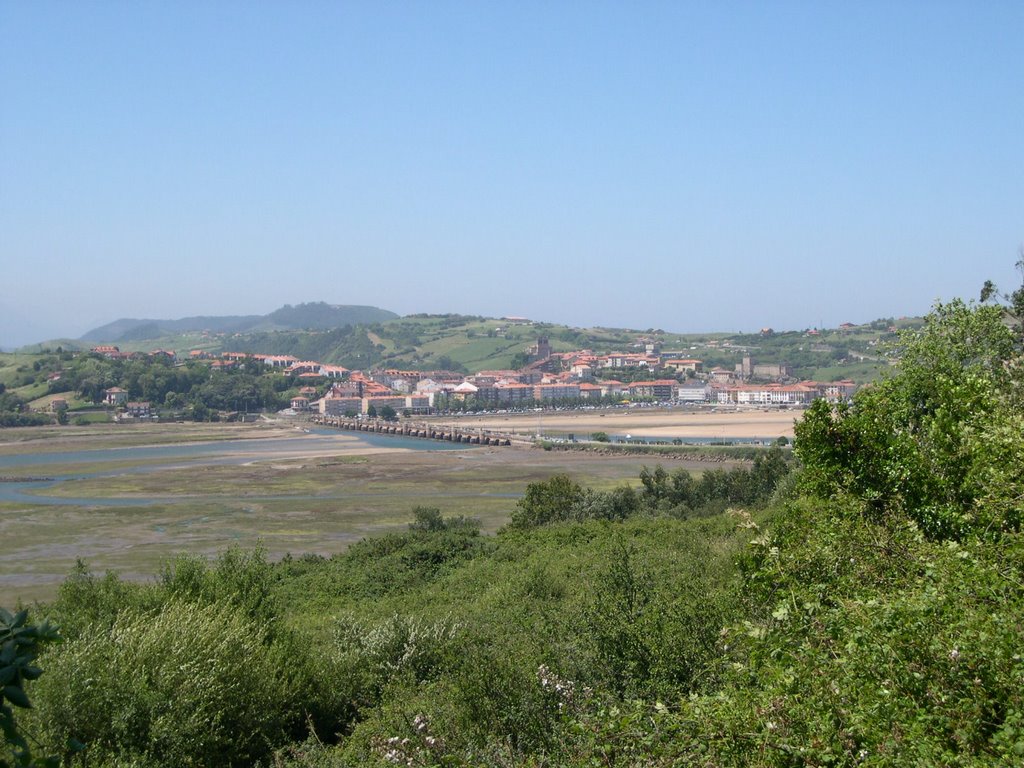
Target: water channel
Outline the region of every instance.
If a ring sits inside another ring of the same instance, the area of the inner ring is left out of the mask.
[[[350,434],[328,429],[313,429],[295,437],[238,439],[197,443],[0,455],[0,477],[6,476],[7,470],[30,468],[37,479],[0,482],[0,502],[55,506],[141,506],[172,503],[181,498],[175,496],[118,498],[56,496],[47,493],[66,481],[145,473],[191,466],[246,464],[264,458],[285,460],[313,454],[328,455],[332,449],[349,453],[354,446],[429,451],[475,450],[467,445],[398,436],[363,433]],[[133,461],[156,462],[143,465],[90,472],[51,472],[47,468],[80,465],[114,464]],[[264,499],[298,498],[268,496]]]

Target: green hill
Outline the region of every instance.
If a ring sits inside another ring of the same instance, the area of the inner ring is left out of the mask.
[[[890,365],[883,344],[896,339],[887,324],[865,325],[852,330],[823,330],[811,336],[803,332],[778,333],[769,337],[715,333],[687,334],[653,330],[582,328],[540,322],[511,324],[505,320],[461,315],[412,315],[384,322],[323,331],[270,331],[217,338],[213,347],[225,351],[245,351],[284,354],[355,368],[377,366],[417,370],[450,369],[473,372],[522,366],[527,347],[546,336],[555,352],[589,349],[598,354],[614,351],[642,352],[647,341],[655,344],[663,351],[703,360],[707,369],[716,366],[732,368],[748,355],[762,363],[788,363],[798,378],[851,379],[861,383],[875,379],[879,370]]]
[[[358,305],[331,305],[321,301],[294,305],[287,305],[267,315],[229,316],[195,316],[175,320],[121,319],[92,330],[82,336],[80,340],[96,343],[113,343],[160,339],[192,332],[223,333],[243,333],[259,330],[275,329],[282,330],[335,328],[350,325],[379,322],[398,317],[395,313],[374,307]]]
[[[418,370],[448,369],[473,372],[522,366],[527,348],[541,337],[548,338],[554,352],[589,349],[598,354],[612,351],[641,352],[649,341],[665,351],[703,360],[706,369],[719,366],[731,369],[749,355],[756,363],[787,363],[797,378],[827,380],[849,378],[861,384],[872,380],[891,363],[884,345],[895,340],[894,326],[907,327],[921,321],[884,319],[852,328],[778,332],[769,334],[675,333],[659,329],[583,328],[540,322],[516,321],[455,314],[397,316],[371,307],[336,307],[321,303],[286,306],[264,317],[186,318],[178,321],[122,320],[92,331],[79,341],[57,340],[22,348],[22,352],[42,352],[62,346],[65,350],[86,349],[100,342],[117,344],[122,351],[174,350],[181,356],[196,348],[214,354],[227,351],[285,354],[361,370],[376,366]]]

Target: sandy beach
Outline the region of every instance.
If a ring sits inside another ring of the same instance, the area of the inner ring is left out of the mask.
[[[598,411],[541,412],[438,418],[438,422],[455,423],[465,427],[509,431],[527,434],[575,434],[578,438],[600,430],[610,435],[631,435],[635,437],[671,438],[763,438],[792,437],[794,424],[802,415],[802,411],[786,410],[725,410],[703,409],[607,409]]]

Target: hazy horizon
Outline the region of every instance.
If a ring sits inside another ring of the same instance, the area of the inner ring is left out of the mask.
[[[642,331],[653,328],[672,334],[686,335],[708,333],[757,333],[767,326],[727,328],[681,328],[644,325],[629,326],[604,323],[584,324],[565,322],[541,316],[529,316],[511,312],[501,315],[483,315],[500,321],[503,317],[524,318],[536,323],[547,323],[578,328],[604,328]],[[136,317],[121,315],[104,322],[98,323],[73,334],[59,334],[46,337],[35,338],[15,344],[7,345],[0,344],[0,351],[11,351],[18,348],[46,342],[63,340],[80,341],[82,336],[94,330],[119,320],[139,320],[172,321],[192,317],[251,316],[266,316],[285,305],[281,304],[265,311],[222,314],[211,312],[202,312],[185,315],[165,316],[140,316]],[[830,325],[811,323],[796,327],[772,327],[775,332],[801,331],[814,328],[831,329],[838,327],[840,322]],[[869,318],[853,318],[841,322],[852,322],[858,325],[889,317],[900,319],[919,315],[900,313],[891,313]],[[426,313],[430,314],[464,314],[473,316],[478,313],[460,313],[454,310],[449,313]],[[422,313],[396,313],[400,317]],[[314,299],[308,302],[297,303],[316,303],[321,300]],[[338,302],[323,302],[337,306]],[[377,307],[386,311],[389,307]],[[103,341],[118,341],[112,338]]]
[[[188,316],[266,314],[283,305],[313,301],[377,306],[403,315],[422,312],[525,316],[556,323],[694,332],[805,328],[925,313],[935,299],[974,298],[986,278],[1007,289],[1019,281],[1013,267],[1024,234],[1024,104],[1019,97],[1024,4],[1009,2],[832,6],[809,2],[574,4],[438,2],[429,5],[313,2],[257,5],[227,2],[156,4],[6,3],[0,12],[0,348],[71,337],[123,317],[170,319]]]

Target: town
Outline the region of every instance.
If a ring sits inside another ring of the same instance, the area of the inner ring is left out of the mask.
[[[297,393],[289,399],[290,410],[297,414],[312,413],[330,417],[416,415],[453,411],[489,411],[533,407],[640,403],[802,407],[821,397],[833,403],[851,398],[856,386],[852,380],[824,382],[794,380],[786,363],[759,363],[747,355],[731,370],[719,366],[706,371],[701,360],[685,356],[682,351],[662,351],[656,343],[645,342],[643,352],[614,352],[598,355],[587,349],[554,353],[547,337],[540,337],[527,351],[528,364],[517,370],[483,370],[471,375],[453,372],[388,369],[357,370],[284,355],[225,352],[215,355],[197,349],[190,352],[188,360],[205,362],[213,369],[227,370],[251,360],[287,376],[297,385]],[[153,412],[149,402],[128,401],[128,392],[116,386],[104,390],[104,404],[120,408],[126,418],[145,418]],[[110,345],[96,346],[90,352],[114,359],[129,355]],[[149,354],[175,357],[173,352],[158,350]]]

